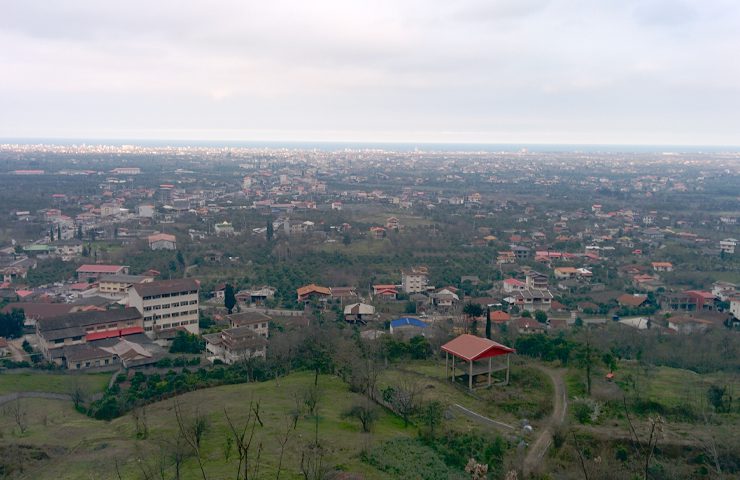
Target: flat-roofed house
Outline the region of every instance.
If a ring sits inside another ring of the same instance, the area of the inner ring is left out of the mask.
[[[128,304],[138,310],[144,316],[144,330],[151,337],[161,337],[165,336],[165,331],[182,328],[193,334],[199,334],[199,284],[195,279],[189,278],[162,280],[136,284],[129,291]]]
[[[126,296],[132,286],[136,284],[152,282],[153,278],[149,276],[117,274],[115,275],[106,275],[101,277],[98,283],[98,294],[109,298],[120,299]]]

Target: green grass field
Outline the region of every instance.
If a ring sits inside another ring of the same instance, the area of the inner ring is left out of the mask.
[[[729,387],[736,392],[740,389],[740,375],[720,372],[708,374],[698,374],[689,370],[666,367],[657,367],[643,368],[634,364],[628,364],[623,366],[616,372],[618,381],[627,379],[631,376],[636,379],[636,388],[642,396],[649,400],[655,400],[667,406],[674,406],[684,404],[700,406],[706,401],[706,392],[712,384]]]
[[[62,374],[40,373],[16,373],[11,370],[0,374],[0,395],[17,392],[27,392],[31,391],[42,392],[63,393],[68,394],[78,385],[88,394],[103,392],[107,386],[112,374],[108,373],[102,373],[71,375],[67,373]]]
[[[473,394],[468,393],[466,385],[455,385],[445,379],[444,362],[417,361],[404,363],[404,370],[395,369],[383,371],[379,381],[380,388],[401,384],[406,385],[417,383],[421,388],[424,401],[438,400],[447,405],[455,403],[489,418],[513,425],[524,417],[535,421],[543,418],[551,411],[552,393],[552,385],[545,375],[536,369],[512,364],[511,379],[509,386],[495,385],[490,388],[477,388]],[[471,428],[474,424],[465,417],[459,416],[454,423],[463,430]],[[494,381],[503,379],[504,372],[496,372]]]

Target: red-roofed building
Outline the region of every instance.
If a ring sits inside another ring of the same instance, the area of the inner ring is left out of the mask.
[[[151,250],[177,250],[176,237],[173,235],[162,233],[151,235],[148,238],[149,246]]]
[[[526,283],[516,279],[508,278],[503,281],[503,289],[505,293],[512,293],[517,291],[521,291],[526,289]]]
[[[86,264],[81,266],[76,270],[78,278],[78,281],[82,282],[87,281],[90,279],[96,280],[105,275],[129,274],[129,266],[116,265]]]
[[[503,311],[498,310],[490,312],[490,317],[491,322],[500,324],[509,322],[511,318],[509,314]]]

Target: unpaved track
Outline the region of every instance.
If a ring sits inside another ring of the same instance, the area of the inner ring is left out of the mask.
[[[554,430],[564,422],[567,410],[567,392],[564,379],[565,369],[553,369],[542,366],[535,366],[540,370],[548,375],[552,382],[554,387],[553,392],[553,411],[548,421],[534,442],[531,444],[523,463],[523,471],[525,479],[540,465],[544,456],[552,442],[553,434]]]

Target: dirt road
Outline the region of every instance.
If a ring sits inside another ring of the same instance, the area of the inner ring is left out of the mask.
[[[567,392],[564,379],[565,369],[560,369],[556,370],[541,366],[535,366],[548,375],[552,382],[554,387],[553,392],[553,411],[548,421],[534,442],[532,442],[523,463],[523,471],[525,479],[540,464],[552,441],[553,430],[564,423],[567,410]]]

